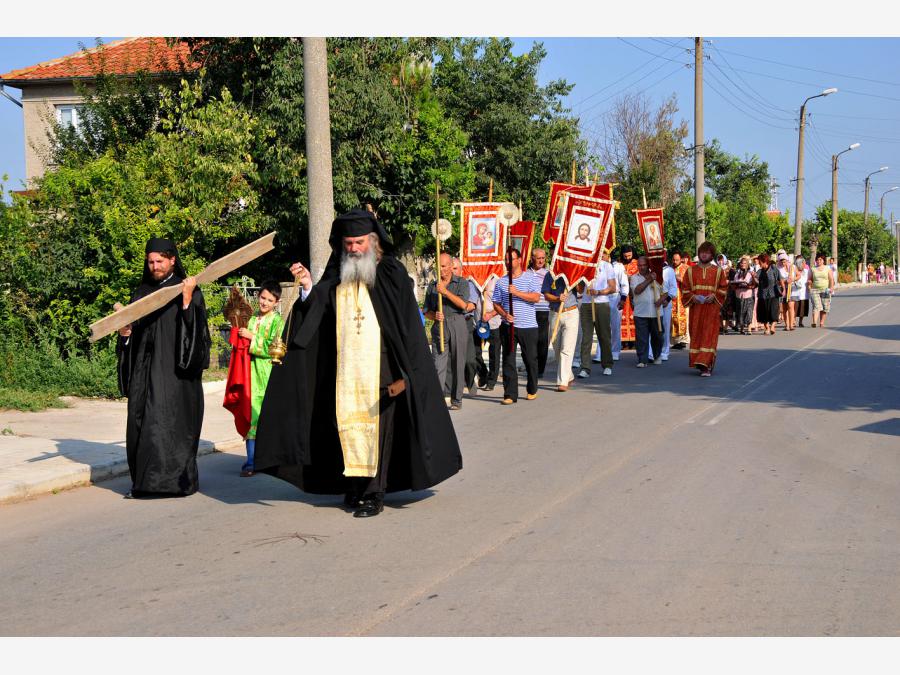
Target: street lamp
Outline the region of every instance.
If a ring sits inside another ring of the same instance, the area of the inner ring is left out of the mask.
[[[887,170],[889,166],[884,166],[867,175],[864,181],[865,189],[864,214],[864,230],[863,253],[863,273],[867,273],[867,222],[868,214],[869,192],[869,184],[871,176]],[[867,277],[863,277],[868,281]]]
[[[896,263],[900,262],[900,220],[894,220],[893,222],[896,248],[896,254],[894,260],[894,267],[895,281],[900,281],[900,272]]]
[[[880,201],[880,217],[883,222],[884,219],[884,199],[885,195],[896,190],[900,189],[897,185],[885,191],[881,196]]]
[[[800,118],[797,167],[797,183],[796,192],[795,215],[794,252],[795,256],[800,255],[801,251],[802,229],[802,208],[803,186],[803,156],[804,144],[805,112],[806,104],[812,99],[829,95],[838,91],[838,88],[827,88],[822,93],[807,98],[802,105],[800,111]]]
[[[838,238],[837,233],[838,211],[837,193],[838,175],[838,158],[840,155],[860,147],[860,143],[857,142],[852,144],[846,149],[832,156],[832,239],[831,254],[837,270],[838,260]]]

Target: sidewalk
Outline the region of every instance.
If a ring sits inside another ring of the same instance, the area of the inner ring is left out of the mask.
[[[61,409],[51,409],[35,413],[14,411],[0,411],[0,505],[68,488],[94,483],[128,473],[125,449],[126,401],[91,400],[66,398],[72,407]],[[221,406],[225,381],[204,383],[205,407],[199,454],[230,450],[243,454],[243,443],[235,430],[232,415]]]

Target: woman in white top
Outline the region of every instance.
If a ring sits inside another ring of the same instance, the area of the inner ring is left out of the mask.
[[[799,256],[795,259],[794,272],[794,281],[792,285],[791,294],[790,298],[792,307],[792,316],[798,318],[798,327],[804,327],[803,320],[809,313],[809,303],[807,290],[809,277],[809,269],[806,265],[803,257]]]
[[[776,267],[779,277],[779,283],[782,292],[779,298],[779,321],[783,322],[785,331],[793,330],[793,317],[792,304],[790,301],[790,295],[792,288],[792,280],[793,267],[786,253],[779,253],[777,257],[777,263]]]

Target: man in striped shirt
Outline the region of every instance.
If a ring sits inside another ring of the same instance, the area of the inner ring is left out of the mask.
[[[527,400],[534,400],[537,396],[537,352],[538,326],[535,311],[535,305],[541,298],[541,278],[532,270],[523,271],[520,251],[511,246],[507,252],[507,265],[512,271],[512,286],[508,275],[497,278],[492,298],[495,310],[503,319],[500,331],[503,359],[504,406],[518,402],[518,378],[516,366],[516,343],[520,347],[527,375]],[[512,314],[510,310],[510,296],[512,296]],[[515,344],[511,344],[511,333],[514,337]]]

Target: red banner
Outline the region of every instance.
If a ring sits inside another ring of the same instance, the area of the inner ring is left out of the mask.
[[[464,276],[470,278],[482,292],[491,278],[503,275],[505,271],[505,264],[507,228],[497,217],[501,203],[461,203],[461,223],[460,227],[461,249],[460,259]]]
[[[604,245],[608,238],[611,226],[615,202],[611,200],[579,195],[565,192],[559,207],[562,213],[561,225],[553,255],[550,270],[554,278],[562,276],[566,282],[567,288],[571,288],[582,280],[589,282],[594,278]]]
[[[535,229],[535,221],[518,221],[510,227],[510,246],[519,250],[524,269],[530,262],[533,244],[533,237]]]
[[[651,270],[655,272],[660,283],[662,279],[662,270],[666,255],[664,236],[663,209],[638,209],[634,210],[645,253]]]
[[[566,193],[581,195],[605,199],[611,199],[611,185],[607,183],[584,186],[564,183],[551,182],[547,208],[543,224],[542,237],[547,242],[555,242],[558,235],[562,221],[562,213],[559,209],[561,196]],[[612,245],[606,247],[612,248]]]

